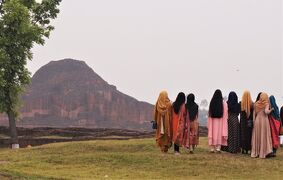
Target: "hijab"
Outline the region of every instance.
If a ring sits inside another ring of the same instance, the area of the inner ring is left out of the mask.
[[[246,113],[247,117],[250,117],[251,113],[251,109],[253,104],[251,96],[249,91],[245,91],[243,94],[241,104],[241,111],[247,112]]]
[[[187,97],[187,102],[186,107],[189,114],[189,117],[191,121],[195,120],[198,113],[198,106],[195,102],[195,98],[194,94],[189,94]]]
[[[156,105],[156,108],[159,113],[163,115],[168,111],[168,109],[171,105],[170,101],[168,97],[168,93],[166,91],[162,91],[159,95]]]
[[[173,104],[173,108],[175,113],[178,114],[182,105],[185,103],[186,99],[186,97],[184,93],[182,92],[180,92],[177,97],[174,103]]]
[[[259,99],[255,104],[255,112],[258,113],[263,110],[265,110],[266,106],[270,105],[269,104],[269,99],[267,94],[263,92],[263,94],[262,92]]]
[[[260,97],[262,93],[263,92],[260,92],[257,97],[256,100],[256,102],[259,101]]]
[[[279,109],[276,103],[276,100],[274,96],[272,94],[272,97],[271,95],[269,99],[271,107],[272,108],[274,109],[271,114],[275,119],[280,120],[280,118]]]
[[[221,90],[217,89],[214,94],[211,100],[209,108],[209,117],[214,118],[222,118],[223,116],[224,109],[223,104],[223,98]]]
[[[228,112],[232,113],[236,113],[238,115],[240,112],[240,106],[238,102],[238,97],[236,93],[232,91],[232,92],[229,93],[227,104],[228,104]]]

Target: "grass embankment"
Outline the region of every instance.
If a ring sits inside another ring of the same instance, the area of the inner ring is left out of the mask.
[[[234,155],[226,153],[218,154],[210,154],[208,150],[206,138],[201,138],[201,144],[194,154],[189,154],[183,150],[181,156],[174,156],[172,150],[166,156],[162,155],[156,147],[153,139],[128,140],[124,141],[100,141],[78,142],[52,144],[26,149],[22,149],[13,151],[8,149],[0,149],[0,179],[7,177],[26,179],[282,179],[283,171],[283,155],[282,150],[279,150],[278,157],[271,159],[253,159],[247,156],[241,155]]]

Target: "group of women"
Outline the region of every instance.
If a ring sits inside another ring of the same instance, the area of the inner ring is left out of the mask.
[[[208,114],[208,141],[211,153],[219,153],[223,151],[234,153],[250,154],[253,158],[264,158],[276,156],[276,151],[279,147],[279,136],[282,132],[283,106],[280,113],[274,96],[269,96],[263,92],[259,94],[255,102],[253,102],[249,91],[245,91],[240,102],[238,100],[238,95],[234,92],[230,92],[227,103],[223,98],[221,90],[217,89],[210,102]],[[174,144],[174,150],[177,155],[180,153],[179,148],[184,147],[189,149],[191,153],[198,144],[198,106],[195,102],[195,98],[193,94],[189,94],[187,98],[187,103],[185,103],[186,99],[184,92],[179,93],[175,101],[171,105],[167,92],[163,91],[160,94],[155,107],[154,115],[157,126],[156,135],[156,141],[162,152],[166,153],[170,147]]]
[[[198,106],[195,102],[195,97],[192,93],[187,96],[187,103],[186,101],[186,97],[183,92],[179,93],[176,99],[173,103],[169,100],[167,92],[163,90],[160,94],[154,109],[154,115],[155,123],[157,124],[156,129],[156,141],[158,145],[163,153],[167,153],[169,148],[174,144],[174,150],[176,155],[180,155],[180,147],[185,147],[183,148],[189,149],[190,153],[193,153],[195,148],[199,142],[199,134],[198,110]]]

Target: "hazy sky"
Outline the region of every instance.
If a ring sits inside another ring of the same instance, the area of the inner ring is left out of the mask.
[[[247,89],[251,91],[254,98],[259,91],[265,91],[276,96],[281,106],[282,100],[282,38],[282,7],[281,0],[79,0],[62,0],[60,16],[54,21],[55,29],[44,47],[34,47],[34,60],[27,65],[33,73],[49,61],[70,58],[86,61],[99,75],[109,83],[115,85],[119,90],[140,100],[154,103],[160,91],[164,89],[168,91],[170,97],[173,101],[180,90],[186,93],[195,92],[197,101],[205,98],[210,99],[215,89],[219,88],[223,90],[224,95],[228,95],[229,91],[234,90],[242,97],[243,90]]]

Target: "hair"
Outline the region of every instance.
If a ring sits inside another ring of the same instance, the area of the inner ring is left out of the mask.
[[[256,100],[256,102],[260,100],[260,95],[261,97],[262,92],[260,92],[257,97]]]
[[[182,104],[183,105],[185,103],[186,99],[186,97],[184,93],[182,92],[180,92],[177,97],[174,103],[173,104],[173,108],[175,113],[178,114],[180,110]]]
[[[227,104],[228,104],[228,112],[232,113],[236,113],[238,115],[240,112],[240,104],[238,102],[238,98],[237,94],[233,91],[229,93]]]
[[[243,94],[241,104],[241,111],[245,112],[248,119],[250,117],[251,113],[252,106],[253,104],[251,96],[249,91],[245,91]]]
[[[209,107],[209,117],[214,118],[222,118],[223,116],[224,109],[223,104],[223,98],[221,90],[217,89],[214,94],[211,100]]]
[[[198,115],[198,106],[195,102],[195,98],[194,94],[189,94],[187,97],[187,102],[186,107],[189,114],[189,117],[191,121],[195,120],[197,115]]]

